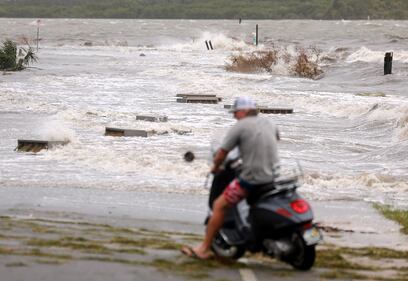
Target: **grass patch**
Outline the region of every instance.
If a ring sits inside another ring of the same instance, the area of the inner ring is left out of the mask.
[[[34,233],[46,233],[53,234],[57,233],[57,231],[50,228],[50,227],[38,225],[33,225],[31,228]]]
[[[4,266],[9,267],[25,267],[28,265],[22,262],[11,262],[13,263],[8,263]]]
[[[59,239],[40,239],[36,238],[34,239],[30,239],[27,243],[27,245],[41,247],[51,247],[68,248],[74,250],[81,250],[89,252],[89,251],[93,252],[102,253],[110,253],[111,251],[103,245],[91,241],[85,240],[81,240],[84,238],[77,238],[66,237]]]
[[[374,204],[374,208],[375,208],[385,217],[398,223],[402,226],[401,231],[402,233],[407,234],[408,234],[408,210],[403,210],[395,209],[389,206],[377,204]]]
[[[136,248],[132,249],[123,249],[115,250],[115,252],[129,254],[135,254],[142,255],[146,255],[146,252],[144,250]]]
[[[325,272],[321,274],[320,275],[321,278],[334,279],[354,280],[359,280],[372,279],[368,277],[360,274],[348,271],[341,270],[339,271],[331,271]]]
[[[44,252],[37,248],[35,248],[28,252],[24,252],[18,253],[16,252],[17,255],[26,256],[30,256],[48,258],[58,259],[67,260],[72,260],[73,258],[72,256],[64,254],[53,254]]]
[[[348,261],[341,255],[347,253],[343,250],[345,249],[337,248],[335,249],[326,249],[318,250],[317,254],[316,255],[316,260],[315,265],[316,267],[329,268],[343,269],[366,270],[372,270],[372,268],[367,267],[355,264]]]
[[[62,260],[58,260],[42,259],[38,259],[34,261],[39,264],[52,265],[59,265],[64,264],[64,261]]]
[[[0,247],[0,254],[3,255],[9,255],[14,253],[15,251],[14,249],[10,248]]]
[[[180,249],[182,245],[169,240],[150,238],[142,238],[137,240],[124,237],[117,236],[117,237],[112,238],[110,242],[124,245],[128,245],[136,247],[147,248],[157,249],[168,250],[176,250]]]
[[[408,252],[404,251],[399,251],[391,249],[383,248],[369,247],[365,247],[363,248],[341,248],[341,249],[343,253],[352,255],[357,256],[363,256],[368,257],[374,259],[382,259],[386,258],[395,259],[408,259]]]
[[[126,259],[117,258],[111,257],[105,257],[87,256],[89,257],[84,257],[80,258],[80,260],[95,261],[103,262],[116,263],[131,265],[143,265],[142,263],[138,261],[134,261]]]

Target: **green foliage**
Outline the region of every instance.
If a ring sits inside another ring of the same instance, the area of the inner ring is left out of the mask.
[[[36,62],[38,58],[33,51],[31,47],[26,48],[28,49],[22,48],[20,50],[21,54],[21,58],[18,58],[17,53],[18,49],[16,43],[10,40],[3,41],[3,46],[0,50],[0,70],[17,71],[22,70],[31,63]]]
[[[393,208],[389,206],[377,204],[373,206],[385,216],[385,217],[398,223],[402,226],[401,231],[402,233],[407,234],[408,234],[408,210],[401,210]]]
[[[208,19],[235,19],[239,18],[252,19],[365,19],[369,16],[373,19],[408,19],[408,1],[404,0],[312,0],[305,1],[301,0],[204,0],[96,0],[25,0],[5,1],[0,0],[0,17],[24,17],[73,18],[130,18],[183,19],[187,18]]]
[[[3,46],[0,50],[0,69],[5,70],[12,69],[16,67],[17,49],[16,43],[15,43],[10,40],[6,40],[3,44]]]

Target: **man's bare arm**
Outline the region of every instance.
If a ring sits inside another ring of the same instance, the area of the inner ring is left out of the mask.
[[[214,158],[213,162],[213,166],[211,170],[212,173],[214,173],[218,172],[219,168],[226,158],[227,155],[229,151],[223,150],[225,149],[220,148],[217,152]]]

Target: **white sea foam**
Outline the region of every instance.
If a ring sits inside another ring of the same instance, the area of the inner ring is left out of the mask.
[[[49,120],[44,122],[39,128],[36,129],[37,133],[42,139],[50,141],[68,141],[73,142],[77,141],[77,139],[74,130],[67,125],[64,121],[58,118],[50,118]]]
[[[397,120],[396,125],[396,134],[395,134],[398,140],[405,141],[403,140],[408,140],[408,110],[406,110],[404,114]]]
[[[62,149],[50,151],[43,157],[55,161],[61,161],[73,163],[78,167],[89,168],[116,174],[123,176],[128,174],[140,180],[151,178],[155,182],[164,188],[167,182],[179,182],[180,188],[190,181],[192,186],[186,188],[202,186],[201,185],[209,168],[206,159],[203,158],[195,160],[191,163],[184,162],[180,148],[171,149],[162,148],[162,154],[157,154],[158,147],[149,148],[147,143],[143,140],[136,140],[132,141],[128,138],[119,139],[112,137],[104,137],[103,140],[96,141],[92,143],[77,142]]]
[[[364,190],[368,189],[372,190],[376,190],[379,192],[404,192],[408,191],[408,182],[403,178],[396,178],[390,175],[374,173],[363,173],[355,175],[326,174],[316,172],[306,174],[304,177],[305,184],[312,188],[318,188],[322,190],[327,189],[340,191],[338,192],[347,194],[347,190],[353,191]]]
[[[358,50],[350,55],[346,60],[346,62],[350,63],[359,62],[359,61],[364,62],[373,62],[380,63],[384,61],[384,57],[385,53],[386,52],[391,50],[375,51],[363,46]],[[408,63],[408,51],[404,50],[395,50],[393,56],[393,60],[396,61],[400,61],[403,63]]]
[[[215,33],[207,31],[201,34],[198,38],[193,38],[191,42],[176,43],[168,45],[163,46],[160,48],[169,48],[175,50],[206,50],[206,46],[205,41],[209,42],[210,40],[214,50],[227,50],[231,51],[242,50],[255,50],[255,46],[250,43],[248,43],[241,39],[233,38],[227,36],[221,33]]]

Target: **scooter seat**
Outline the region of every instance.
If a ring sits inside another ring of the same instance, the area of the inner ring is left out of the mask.
[[[252,188],[250,193],[248,197],[247,198],[247,203],[250,205],[252,205],[259,200],[260,197],[264,194],[275,189],[275,183],[273,182],[269,183],[260,185],[257,185]]]

